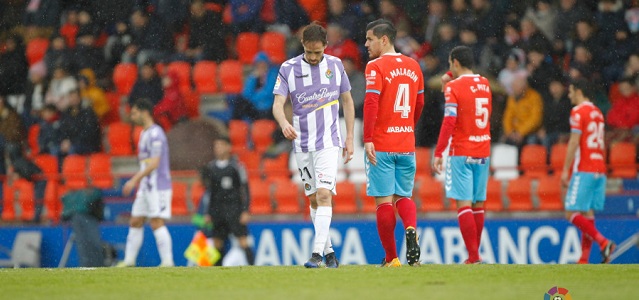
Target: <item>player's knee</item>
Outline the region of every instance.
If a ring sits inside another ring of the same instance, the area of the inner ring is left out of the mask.
[[[150,225],[153,230],[155,230],[161,228],[163,225],[164,227],[164,220],[160,218],[152,218],[150,221]]]
[[[132,217],[129,221],[129,225],[130,227],[139,228],[143,227],[144,223],[144,219],[140,217]]]
[[[330,190],[322,188],[318,188],[316,195],[316,199],[317,205],[322,206],[331,206],[331,203],[332,193]]]

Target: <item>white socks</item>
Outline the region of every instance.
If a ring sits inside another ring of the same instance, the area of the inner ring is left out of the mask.
[[[144,235],[144,228],[129,227],[126,244],[125,251],[125,256],[124,260],[125,264],[131,266],[135,266],[138,253],[142,244]]]
[[[161,266],[174,266],[173,256],[172,249],[172,239],[168,230],[166,226],[163,226],[153,231],[154,234],[158,250],[161,260]]]
[[[334,252],[333,248],[332,247],[332,243],[330,237],[330,231],[329,234],[328,233],[327,238],[323,253],[323,255],[326,255]],[[312,221],[313,224],[315,224],[315,221],[317,210],[310,207],[310,214]],[[322,254],[322,252],[318,252],[321,254]],[[332,211],[331,209],[331,213],[332,215]]]
[[[332,217],[332,207],[328,206],[319,206],[316,211],[314,220],[315,238],[313,253],[318,253],[321,255],[329,244],[329,235],[330,225]],[[313,211],[311,208],[311,217],[313,217]]]

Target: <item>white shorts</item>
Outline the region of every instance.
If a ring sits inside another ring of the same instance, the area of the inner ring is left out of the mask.
[[[153,190],[145,190],[139,189],[136,194],[136,197],[133,203],[131,215],[134,217],[141,217],[154,218],[171,219],[172,190],[165,190],[161,191]]]
[[[316,193],[317,188],[324,188],[329,190],[334,194],[336,194],[336,179],[339,161],[339,153],[342,148],[336,147],[332,147],[312,152],[296,152],[295,155],[305,194],[308,196]]]

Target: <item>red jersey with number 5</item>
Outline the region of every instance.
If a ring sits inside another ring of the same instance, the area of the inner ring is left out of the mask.
[[[373,133],[373,141],[376,151],[387,152],[415,152],[414,118],[417,95],[424,92],[423,74],[418,63],[413,59],[398,53],[394,54],[385,54],[376,59],[369,62],[366,67],[366,92],[379,94],[378,111]]]
[[[603,115],[599,109],[590,102],[586,101],[574,107],[571,112],[570,123],[572,133],[577,133],[581,134],[579,147],[573,165],[573,171],[596,173],[605,173],[606,169],[604,151],[604,132],[605,126]]]
[[[462,75],[446,84],[445,89],[445,116],[452,116],[456,117],[456,122],[448,155],[455,156],[489,157],[491,140],[490,129],[490,117],[492,110],[492,97],[489,82],[486,78],[476,74],[470,75]]]

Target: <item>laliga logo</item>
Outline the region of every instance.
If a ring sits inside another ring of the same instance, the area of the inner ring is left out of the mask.
[[[544,300],[572,300],[572,298],[569,294],[567,289],[561,287],[555,286],[548,290],[548,291],[544,296]]]

